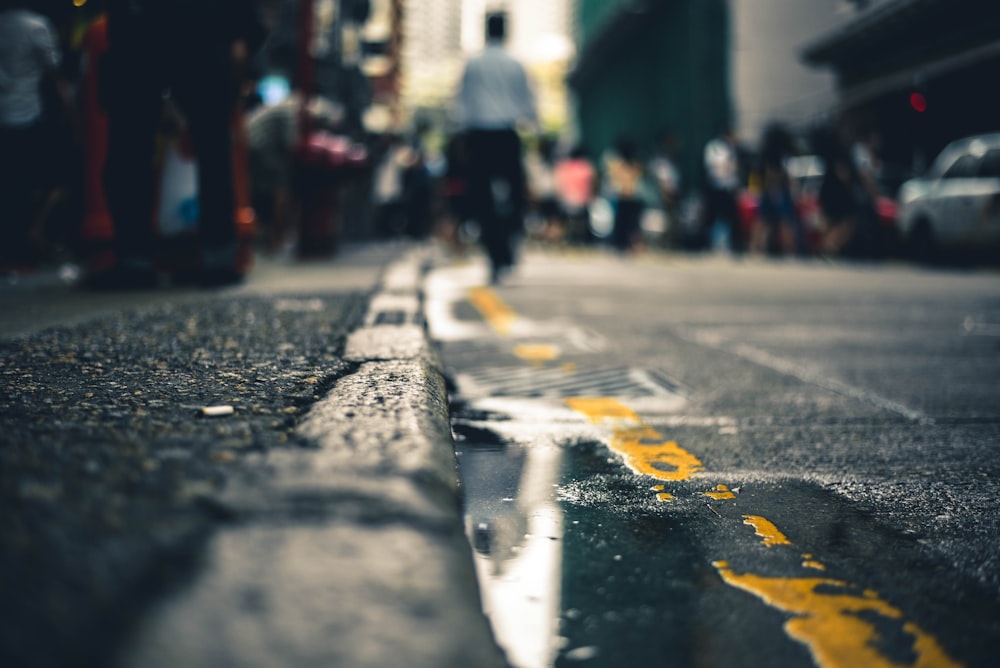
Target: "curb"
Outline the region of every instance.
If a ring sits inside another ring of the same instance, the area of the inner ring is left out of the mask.
[[[423,323],[421,285],[434,249],[421,246],[388,267],[370,304],[363,325],[348,337],[344,357],[358,368],[337,381],[326,397],[313,406],[298,430],[318,446],[315,450],[273,451],[265,459],[270,478],[234,484],[215,500],[237,519],[210,538],[201,571],[191,584],[152,611],[120,656],[119,666],[168,667],[372,666],[405,665],[414,668],[506,667],[481,606],[472,557],[464,532],[444,375]]]

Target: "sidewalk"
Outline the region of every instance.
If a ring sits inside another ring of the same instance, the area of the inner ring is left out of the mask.
[[[243,287],[212,293],[185,291],[111,297],[75,293],[37,276],[0,291],[5,314],[0,354],[0,664],[15,666],[111,665],[126,666],[502,666],[505,662],[481,613],[471,556],[463,531],[444,379],[422,322],[421,277],[434,252],[430,246],[398,246],[363,250],[326,263],[260,264]],[[205,406],[222,406],[226,416],[200,417]]]

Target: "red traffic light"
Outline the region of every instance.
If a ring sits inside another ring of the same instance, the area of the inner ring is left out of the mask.
[[[912,108],[919,113],[925,112],[927,108],[927,102],[925,97],[922,93],[914,92],[910,96],[909,101]]]

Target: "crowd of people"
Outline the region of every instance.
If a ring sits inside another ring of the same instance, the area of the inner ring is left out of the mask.
[[[30,8],[38,3],[4,0],[0,6],[0,147],[5,271],[22,270],[36,264],[59,242],[79,248],[85,241],[105,241],[108,247],[87,274],[86,284],[97,289],[152,287],[160,283],[153,215],[159,196],[153,177],[165,125],[172,118],[183,118],[192,152],[197,156],[195,199],[190,209],[197,226],[189,278],[203,285],[227,285],[242,280],[237,244],[239,168],[234,157],[234,117],[241,104],[249,65],[267,34],[254,5],[238,0],[176,0],[166,3],[105,0],[77,16],[58,16],[61,22]],[[90,239],[80,231],[82,212],[92,213],[99,208],[104,222],[84,221],[96,235]]]
[[[802,185],[787,169],[789,159],[804,149],[788,130],[775,123],[764,132],[757,151],[747,151],[727,126],[701,148],[701,170],[686,184],[676,158],[684,139],[664,130],[650,146],[623,132],[600,156],[540,131],[533,92],[525,68],[505,50],[506,15],[494,12],[486,18],[486,48],[467,62],[455,97],[451,131],[438,156],[427,148],[431,125],[418,121],[410,135],[390,131],[370,141],[369,205],[371,236],[424,238],[433,233],[455,244],[476,237],[490,260],[492,280],[497,281],[514,265],[516,240],[525,233],[547,243],[606,244],[622,254],[636,253],[651,243],[676,249],[726,249],[733,253],[873,257],[884,252],[876,212],[878,158],[871,135],[847,145],[832,133],[817,135],[809,151],[821,156],[826,170],[814,199],[819,225],[804,214]],[[59,242],[80,245],[78,210],[101,210],[115,228],[106,237],[110,259],[89,272],[88,284],[95,287],[150,287],[158,282],[150,213],[161,193],[154,192],[153,161],[169,110],[186,125],[187,151],[196,155],[199,169],[188,172],[193,200],[185,210],[197,238],[196,280],[205,285],[224,285],[242,280],[233,219],[240,206],[233,156],[233,111],[244,106],[249,63],[267,34],[250,3],[228,0],[135,3],[124,0],[95,1],[105,12],[58,34],[49,19],[16,0],[0,0],[0,193],[3,209],[3,270],[16,271],[39,261]],[[304,102],[294,91],[283,103],[261,106],[249,115],[247,165],[259,196],[254,203],[267,226],[265,248],[275,251],[288,243],[292,204],[291,155],[303,116],[315,128],[336,128],[344,119],[345,107],[319,99]],[[90,107],[101,108],[104,124],[99,169],[88,165],[94,155]],[[171,48],[171,38],[183,31],[185,49]]]

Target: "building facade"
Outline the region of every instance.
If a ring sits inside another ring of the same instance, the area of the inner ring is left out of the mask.
[[[729,69],[730,29],[728,0],[579,0],[577,4],[577,30],[578,58],[568,80],[575,98],[575,114],[579,141],[596,157],[613,145],[618,138],[627,134],[647,154],[667,132],[677,140],[675,157],[684,183],[691,187],[701,182],[702,149],[707,141],[734,122]]]
[[[873,2],[848,23],[815,39],[801,51],[805,62],[815,67],[827,69],[835,74],[837,91],[836,110],[843,129],[849,136],[873,132],[879,136],[882,158],[887,162],[919,173],[948,141],[973,134],[1000,130],[1000,104],[994,90],[1000,77],[1000,2],[981,0],[884,0]]]

